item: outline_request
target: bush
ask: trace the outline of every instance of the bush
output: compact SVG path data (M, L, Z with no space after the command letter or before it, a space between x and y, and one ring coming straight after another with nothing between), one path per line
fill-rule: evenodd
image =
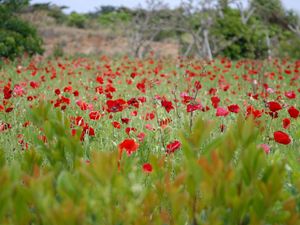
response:
M129 23L132 19L132 15L129 13L125 11L113 11L111 12L101 13L99 16L98 20L101 25L109 27L110 26L114 26L121 23Z
M20 8L15 5L18 4L14 1L0 1L0 57L8 58L12 59L16 57L21 56L25 53L29 54L31 56L37 53L39 54L43 53L42 44L42 39L38 35L36 29L27 22L20 19L16 15L16 11Z
M68 21L68 25L71 26L72 26L83 29L84 28L86 27L86 20L87 20L85 16L81 14L75 13L77 12L72 12L69 16Z
M223 49L220 53L222 55L232 59L249 58L254 58L258 59L261 58L265 58L267 54L267 48L265 38L265 33L261 26L263 26L261 22L253 18L251 18L247 25L243 24L240 17L238 10L228 8L224 12L224 18L219 17L213 29L212 33L217 37L221 38L225 42L230 41L237 37L237 39L234 43Z

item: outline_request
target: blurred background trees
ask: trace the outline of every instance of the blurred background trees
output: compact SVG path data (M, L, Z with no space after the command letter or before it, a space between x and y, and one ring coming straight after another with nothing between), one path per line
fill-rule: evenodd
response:
M65 6L57 6L50 3L30 5L28 0L0 0L0 56L12 58L19 56L26 52L31 55L37 53L42 53L41 40L33 27L15 15L22 15L28 13L32 14L43 11L46 15L54 20L55 26L74 27L89 32L94 30L109 32L109 38L114 39L120 37L125 38L128 46L128 52L131 56L142 58L148 54L156 43L162 43L175 42L179 54L184 57L191 56L212 59L217 56L224 56L232 59L247 58L263 59L269 57L281 57L300 58L299 46L300 42L300 28L299 15L295 12L284 8L280 0L248 0L247 4L241 0L185 0L176 8L168 8L167 1L157 0L147 0L144 7L131 8L110 6L100 6L93 11L85 14L74 12L68 14L64 13Z

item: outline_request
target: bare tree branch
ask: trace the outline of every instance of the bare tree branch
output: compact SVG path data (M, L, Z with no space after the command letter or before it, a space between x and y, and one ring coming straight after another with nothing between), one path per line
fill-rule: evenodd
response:
M291 31L300 37L300 25L299 24L295 25L290 25L289 23L288 27Z
M236 4L236 5L240 12L241 18L241 20L243 24L247 24L249 20L254 13L256 9L254 8L256 7L252 7L247 11L245 10L242 2L240 1L239 0Z

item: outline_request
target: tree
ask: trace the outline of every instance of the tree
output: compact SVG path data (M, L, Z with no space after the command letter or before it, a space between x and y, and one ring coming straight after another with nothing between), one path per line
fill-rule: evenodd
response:
M282 18L284 17L285 13L281 0L267 0L269 1L263 0L251 0L250 3L250 5L254 8L256 8L255 14L261 19L268 23L277 22Z
M299 15L298 15L293 11L288 11L286 17L286 18L288 22L288 28L300 38L300 19Z
M25 53L29 54L30 56L36 54L36 53L40 54L43 52L42 45L42 41L39 37L35 28L28 23L18 18L16 13L24 7L28 5L29 1L27 0L0 0L0 57L8 58L13 59L16 57L21 56Z
M213 44L213 54L216 55L220 54L232 59L247 58L264 58L267 52L267 48L266 43L259 41L264 39L264 34L260 28L262 23L254 18L246 20L240 17L241 13L236 9L228 8L224 13L223 18L218 18L212 30L213 38L212 40Z
M165 15L167 7L161 0L146 0L147 5L146 10L139 8L130 25L130 28L134 30L129 34L129 44L131 51L135 57L142 58L148 53L151 48L151 44L160 33L162 31L168 26L167 21L168 15Z

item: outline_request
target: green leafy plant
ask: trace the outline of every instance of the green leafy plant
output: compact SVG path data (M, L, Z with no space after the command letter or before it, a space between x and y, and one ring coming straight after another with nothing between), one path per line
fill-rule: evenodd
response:
M72 26L83 29L86 25L86 21L87 19L85 15L74 12L72 12L68 17L68 25L71 26Z
M31 149L22 153L10 163L6 162L4 153L0 150L0 224L7 224L246 224L298 224L300 220L297 202L299 203L299 182L294 183L294 192L289 191L284 184L287 178L286 161L272 160L256 144L260 132L251 118L245 121L241 116L222 137L210 138L214 125L211 121L197 120L192 130L188 128L181 133L183 161L177 162L171 155L160 158L150 154L149 160L154 170L150 173L143 172L135 157L126 159L119 170L117 166L118 152L111 152L94 151L90 163L83 160L83 151L78 137L70 135L70 124L63 113L45 104L42 104L30 111L31 120L37 128L42 130L47 139L46 143L36 140Z
M16 57L21 56L25 53L30 54L28 55L40 54L43 52L42 45L42 39L38 35L36 29L27 22L20 19L16 14L18 10L28 3L27 1L0 1L0 57L8 58L13 59Z

